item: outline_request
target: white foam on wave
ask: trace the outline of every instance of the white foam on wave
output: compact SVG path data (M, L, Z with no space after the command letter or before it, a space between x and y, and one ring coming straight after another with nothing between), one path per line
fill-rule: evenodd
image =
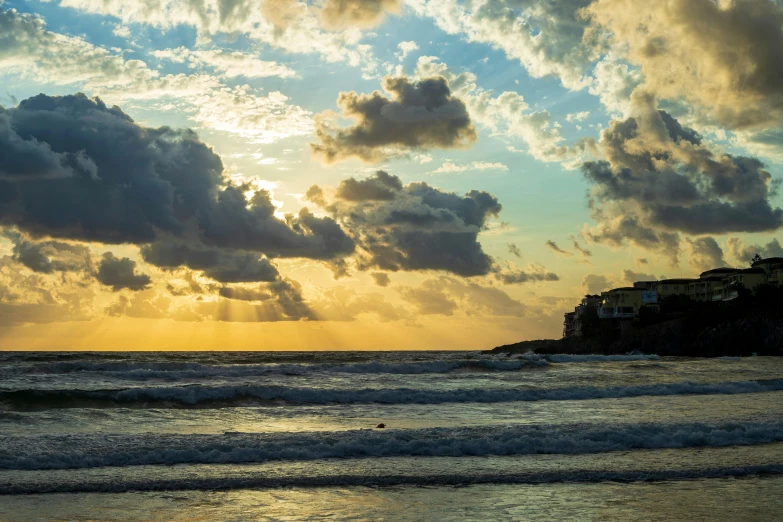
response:
M23 370L27 372L55 374L66 373L99 373L132 380L165 379L173 380L218 377L248 377L270 375L304 375L320 373L377 374L411 374L444 373L459 369L514 371L525 367L546 366L548 362L542 358L534 360L509 360L479 359L389 363L385 362L374 362L335 364L256 364L234 365L214 365L194 363L152 362L110 362L106 363L74 362L60 362L37 366Z
M18 368L19 372L53 374L88 373L100 373L132 380L166 379L173 380L219 377L247 377L269 375L306 375L316 373L383 374L411 374L446 373L461 369L496 371L515 371L527 367L546 366L551 363L608 362L620 362L658 360L658 355L631 354L625 355L570 355L566 354L542 355L529 353L510 358L478 358L453 360L402 362L383 362L373 361L356 363L306 364L234 364L224 365L189 362L117 361L96 362L82 361L62 361Z
M681 424L591 425L465 427L400 430L359 430L339 432L201 435L113 435L13 436L1 438L0 469L14 470L76 469L121 466L192 464L257 463L271 461L309 461L314 459L416 456L460 457L465 456L544 454L585 454L627 450L764 444L783 440L783 421L773 422L738 422L713 425L696 423Z
M616 355L580 355L558 354L544 356L549 362L560 363L593 362L626 362L641 361L660 360L659 355L638 354Z
M214 405L218 406L250 400L275 401L298 404L345 404L368 403L397 404L430 404L474 402L483 403L530 401L586 400L646 396L662 396L688 394L708 395L758 393L783 390L783 379L756 381L738 381L715 383L699 383L687 382L630 386L600 387L593 386L554 388L429 390L408 388L374 389L325 389L301 387L245 385L211 386L204 385L137 387L113 390L25 390L0 392L0 401L13 408L88 407L94 403L137 404L157 407L169 405L176 406Z
M375 475L288 476L280 477L263 475L234 477L210 477L167 479L134 479L123 476L111 481L45 482L14 482L0 483L0 495L59 493L118 493L130 491L169 491L251 489L292 487L361 486L459 486L485 484L540 484L564 482L575 483L661 481L751 476L756 475L783 475L783 464L763 464L761 465L735 466L678 470L621 470L611 471L577 470L498 474L400 475L392 473L383 476Z

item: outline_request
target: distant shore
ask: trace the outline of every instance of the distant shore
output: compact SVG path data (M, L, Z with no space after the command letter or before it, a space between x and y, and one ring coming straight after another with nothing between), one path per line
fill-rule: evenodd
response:
M729 321L717 315L712 321L696 322L690 317L671 320L644 327L636 327L621 337L606 336L589 339L577 337L525 341L496 347L487 353L520 353L555 354L559 353L612 355L636 352L666 356L709 357L762 355L767 356L783 356L783 318L777 313L758 313Z

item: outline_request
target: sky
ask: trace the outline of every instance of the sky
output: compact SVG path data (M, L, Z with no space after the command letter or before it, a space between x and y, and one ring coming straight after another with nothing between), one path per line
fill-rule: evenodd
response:
M474 0L0 0L0 349L208 350L484 349L521 340L560 337L563 317L584 296L645 279L695 276L711 267L746 266L753 255L783 256L777 233L783 223L780 189L783 136L783 2L768 0Z

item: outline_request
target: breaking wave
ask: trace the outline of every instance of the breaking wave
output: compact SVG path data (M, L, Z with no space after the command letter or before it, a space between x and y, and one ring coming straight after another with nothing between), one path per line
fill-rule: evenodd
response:
M33 389L0 392L0 405L12 410L87 407L110 407L120 405L126 407L215 407L242 404L346 404L369 403L396 404L431 404L476 402L481 403L533 401L581 400L649 396L662 396L686 394L738 394L767 392L783 390L783 379L739 381L715 383L698 383L688 382L631 386L597 387L591 386L555 388L430 390L407 388L375 389L324 389L301 387L248 385L208 386L202 385L143 387L101 390L63 389L59 390Z
M410 374L445 373L460 369L495 371L515 371L526 367L545 366L549 363L543 358L500 360L493 359L388 363L378 362L371 362L344 364L257 364L235 365L215 365L187 362L61 362L35 366L22 371L33 373L52 374L65 374L87 372L99 373L132 380L163 379L177 380L216 377L248 377L268 375L305 375L317 373L380 374Z
M41 483L0 483L0 495L58 493L83 493L92 492L115 493L131 491L158 491L219 490L261 488L349 486L460 486L484 484L540 484L564 482L574 483L623 482L622 483L752 476L757 475L783 475L783 465L778 464L756 465L679 470L567 471L556 471L507 474L466 474L419 476L389 474L384 476L370 475L269 477L268 476L171 479L131 479L123 478L109 482Z
M377 374L413 374L446 373L458 370L489 371L515 371L525 368L547 366L552 363L643 361L660 359L655 355L539 355L530 353L506 359L472 359L408 362L381 362L373 361L357 363L331 364L232 364L226 365L179 361L161 362L137 362L115 361L98 362L78 361L62 361L16 367L12 371L16 373L51 374L98 373L129 380L147 380L154 379L175 380L220 377L248 377L270 375L306 375L318 373Z
M426 457L446 457L543 454L582 454L647 449L750 445L783 441L783 421L773 422L740 422L711 425L698 423L677 424L591 425L539 426L440 428L397 430L358 430L338 432L271 433L267 434L227 433L223 435L88 435L3 437L0 455L0 469L16 470L76 469L120 466L258 463L272 461L304 461L339 458Z

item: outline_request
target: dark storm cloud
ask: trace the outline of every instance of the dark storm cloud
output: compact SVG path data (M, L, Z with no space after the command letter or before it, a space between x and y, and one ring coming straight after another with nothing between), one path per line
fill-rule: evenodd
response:
M680 207L663 205L652 208L650 214L651 222L666 228L693 234L744 232L757 232L775 230L783 224L783 211L779 208L772 208L766 200L759 200L735 205L725 202L710 202L688 207Z
M655 99L646 93L636 93L632 101L639 115L620 121L613 121L603 133L600 145L606 160L585 162L582 166L584 176L595 187L590 197L590 206L599 225L584 234L588 239L607 242L619 246L628 240L642 247L662 251L676 262L680 232L697 235L775 230L783 224L783 210L770 205L770 198L775 194L778 184L760 161L754 158L719 153L704 143L696 132L683 126L667 112L655 109Z
M279 276L277 269L269 260L251 252L223 250L215 248L207 248L171 241L163 241L144 246L141 250L142 256L147 263L166 269L175 269L181 267L202 271L204 275L219 282L226 283L273 281Z
M111 286L114 291L118 291L122 289L128 289L136 291L146 289L151 283L151 278L145 274L136 273L136 263L132 260L128 258L117 258L112 252L106 252L103 256L96 274L96 278L102 285Z
M0 107L0 178L5 180L68 177L74 175L74 169L83 170L89 173L95 170L94 164L80 152L63 154L54 152L47 143L42 143L34 139L26 139L19 135L11 126L10 118L6 110Z
M386 77L383 81L383 88L389 94L390 99L378 90L369 95L359 94L353 91L340 93L337 102L343 117L355 120L355 125L345 128L336 128L322 115L317 120L317 135L319 142L310 144L314 153L328 164L354 157L369 162L377 162L391 155L419 149L467 147L478 138L464 103L452 95L447 80L438 76L414 82L404 77Z
M496 197L488 193L474 190L462 196L432 187L425 183L412 183L403 187L400 179L381 171L366 179L349 184L351 190L338 189L335 201L325 208L346 227L364 251L359 260L359 269L377 268L388 271L407 270L442 270L465 276L485 275L491 271L494 260L484 252L477 238L491 216L497 216L502 208ZM378 199L378 187L395 187L389 194L393 199ZM311 189L312 193L321 194L320 189Z
M255 251L277 256L325 259L342 256L353 251L353 243L332 219L315 217L305 210L284 220L276 218L269 192L257 190L248 202L244 196L251 186L231 184L224 175L221 159L190 130L174 130L167 127L149 128L137 124L117 107L108 108L101 100L78 95L54 97L41 95L22 101L18 107L3 111L16 133L49 148L54 154L78 156L84 168L74 168L71 176L49 179L15 177L13 183L4 183L0 203L0 220L30 233L106 243L149 243L163 236L197 235L195 240L214 246Z
M86 246L66 243L58 241L29 241L17 232L8 231L3 234L14 243L13 256L14 260L24 265L35 272L44 273L75 271L90 271L92 266L91 254Z
M373 176L363 180L358 181L353 178L341 181L337 189L336 196L342 199L350 201L387 200L393 200L403 188L401 180L398 177L390 175L384 171L379 170Z

